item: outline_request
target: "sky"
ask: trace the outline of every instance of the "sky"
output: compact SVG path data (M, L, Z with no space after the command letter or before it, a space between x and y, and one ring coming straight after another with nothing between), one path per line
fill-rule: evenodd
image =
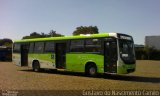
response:
M71 35L76 28L80 26L97 26L100 33L110 32L114 32L127 34L132 36L136 44L144 44L145 36L156 35L160 35L160 0L0 0L0 39L5 38L11 38L12 40L16 40L20 39L24 36L28 35L33 32L37 32L39 33L43 32L47 34L50 30L54 30L58 33L65 35Z

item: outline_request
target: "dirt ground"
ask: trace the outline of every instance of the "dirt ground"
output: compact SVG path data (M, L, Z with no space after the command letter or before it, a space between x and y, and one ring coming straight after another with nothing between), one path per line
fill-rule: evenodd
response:
M144 60L142 61L137 61L137 68L135 72L130 74L124 75L99 75L95 78L91 77L86 77L83 73L63 72L46 71L40 72L34 72L30 69L25 67L24 68L16 66L11 62L0 62L0 87L1 93L0 95L5 95L5 93L9 92L14 94L14 93L18 92L18 94L25 96L27 96L26 93L22 94L23 92L20 94L21 91L29 91L28 94L31 93L37 95L35 94L40 94L39 96L48 94L52 94L53 92L57 94L60 93L65 96L67 94L62 92L67 92L72 95L85 95L83 90L158 90L160 93L160 61L150 61ZM82 92L82 94L76 94L79 93ZM13 90L15 91L10 91Z

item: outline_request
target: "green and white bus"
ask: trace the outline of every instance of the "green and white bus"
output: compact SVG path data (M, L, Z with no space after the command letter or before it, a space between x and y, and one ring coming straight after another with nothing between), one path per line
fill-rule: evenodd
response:
M16 65L21 66L27 66L33 68L34 71L39 71L42 69L54 69L67 71L80 72L84 72L89 75L94 76L98 73L120 74L125 74L130 73L135 71L136 65L136 61L134 47L134 42L131 36L125 34L117 33L102 33L100 34L90 34L74 36L54 37L44 38L28 39L18 40L14 42L13 49L13 60Z

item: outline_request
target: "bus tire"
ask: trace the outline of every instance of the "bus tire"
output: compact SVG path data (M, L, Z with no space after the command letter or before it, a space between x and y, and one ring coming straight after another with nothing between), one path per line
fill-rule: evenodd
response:
M88 64L90 65L86 66L86 72L85 72L88 76L95 77L97 74L97 68L95 64Z
M40 65L38 61L34 61L33 64L33 68L32 66L33 70L33 71L38 72L40 71Z

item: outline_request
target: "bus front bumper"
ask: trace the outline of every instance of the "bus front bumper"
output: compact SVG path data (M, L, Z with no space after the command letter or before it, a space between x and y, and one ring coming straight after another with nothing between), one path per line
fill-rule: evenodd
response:
M124 64L121 66L117 66L117 74L124 74L131 73L135 71L136 65L134 64Z

